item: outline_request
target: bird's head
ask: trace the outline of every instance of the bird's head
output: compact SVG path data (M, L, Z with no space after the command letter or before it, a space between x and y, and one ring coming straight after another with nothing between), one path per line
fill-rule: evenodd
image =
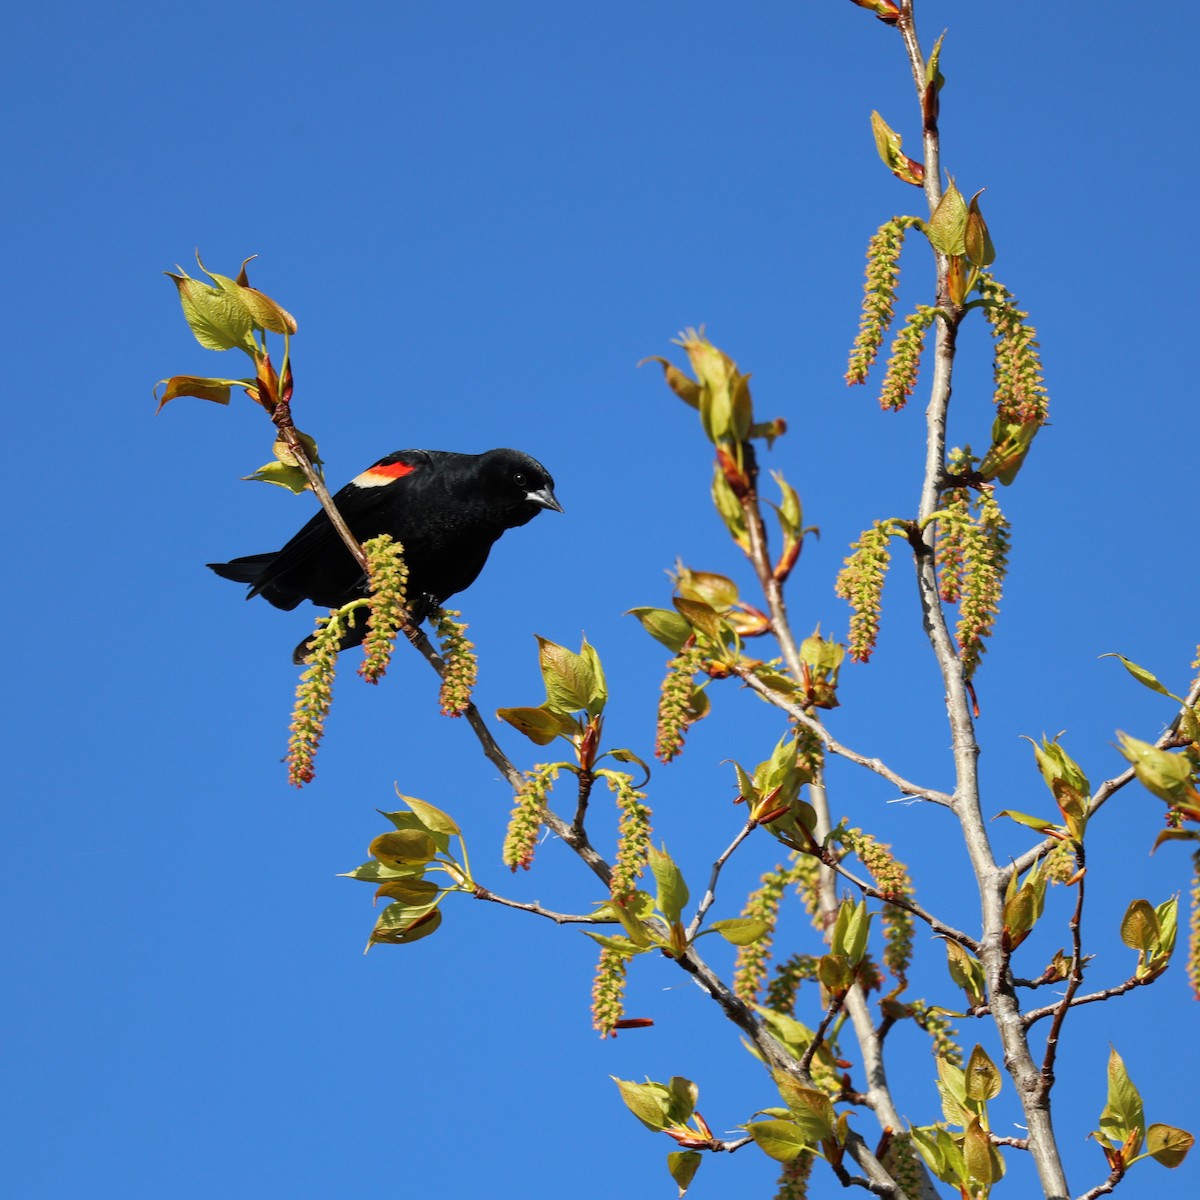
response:
M525 524L545 508L562 513L562 508L554 494L554 481L548 471L535 458L516 450L503 448L489 451L480 456L480 468L487 491L505 511L507 528Z

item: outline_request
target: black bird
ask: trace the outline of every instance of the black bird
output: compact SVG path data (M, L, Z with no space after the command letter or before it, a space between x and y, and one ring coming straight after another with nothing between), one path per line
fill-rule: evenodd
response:
M388 454L359 475L332 497L350 529L360 542L385 533L402 543L408 572L408 601L413 620L418 622L452 595L467 588L481 572L494 542L508 529L526 524L545 508L561 512L550 473L532 457L514 449L494 449L478 455L411 449ZM278 608L291 610L306 599L321 607L336 608L367 594L367 579L322 508L281 550L207 565L221 577L250 585L247 599L259 595ZM361 617L343 638L342 649L362 643L367 622ZM309 650L307 640L297 647L293 659L300 664Z

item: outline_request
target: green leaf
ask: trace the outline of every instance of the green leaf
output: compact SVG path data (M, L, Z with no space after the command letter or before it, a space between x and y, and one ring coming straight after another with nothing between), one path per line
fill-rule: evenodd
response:
M589 716L595 717L603 711L607 701L607 690L604 672L599 656L594 647L585 638L582 643L580 657L584 661L586 672L590 672L592 684L585 706Z
M543 707L515 707L496 709L496 716L510 725L538 745L546 745L564 733L564 723L559 714L554 713ZM574 721L569 727L574 731Z
M878 112L873 111L871 115L871 124L877 150L881 159L891 172L903 181L920 186L923 176L923 170L919 164L915 164L902 151L902 138L890 128Z
M681 871L666 851L665 845L660 851L651 845L648 849L648 861L657 884L657 908L672 926L679 921L683 909L688 902L689 893Z
M948 967L952 979L966 994L968 999L974 1007L985 1002L985 978L982 966L966 949L950 939L945 939Z
M623 1101L633 1114L652 1131L659 1132L671 1123L668 1116L671 1095L663 1084L647 1080L644 1084L623 1080L615 1076L610 1076L617 1085Z
M930 242L937 249L950 256L964 256L966 249L965 239L968 217L968 208L965 200L952 180L943 193L938 205L926 225L926 232Z
M679 594L682 598L706 604L718 612L725 613L738 602L738 590L736 584L728 578L718 574L681 568L676 585Z
M672 1075L667 1086L670 1097L668 1116L672 1122L682 1125L688 1121L694 1112L698 1097L698 1085L685 1077Z
M995 1097L1001 1089L1001 1074L981 1045L975 1045L965 1070L965 1094L968 1099L985 1103Z
M398 830L413 830L426 834L432 834L434 842L440 851L444 853L448 851L449 845L449 837L441 832L430 831L414 812L408 809L380 813Z
M709 928L717 932L727 941L738 946L748 946L758 941L772 929L769 922L753 918L732 918L713 922Z
M376 899L389 899L411 908L429 909L441 889L433 881L415 877L410 877L383 883L375 892Z
M1159 927L1159 935L1156 949L1169 956L1173 951L1177 935L1178 919L1178 898L1175 897L1155 907L1155 912Z
M733 490L719 463L714 468L711 493L715 508L733 539L744 550L749 551L750 544L744 513L741 502Z
M453 818L440 809L420 799L401 794L397 791L399 798L406 803L419 820L431 833L448 836L461 836L460 828Z
M1142 1098L1130 1079L1122 1060L1115 1050L1111 1048L1108 1064L1108 1087L1106 1104L1099 1121L1100 1133L1114 1146L1121 1146L1131 1134L1135 1134L1134 1154L1140 1149L1145 1127Z
M637 365L639 367L647 362L657 362L663 367L665 379L673 391L692 408L699 408L702 387L668 360L660 356L650 356L640 361Z
M242 302L250 312L257 328L280 334L293 334L298 330L295 318L274 300L257 289L239 283L239 296Z
M1116 657L1132 676L1141 684L1151 690L1174 700L1181 704L1186 703L1183 699L1168 691L1152 673L1129 660L1119 653L1111 652L1099 656L1100 658L1109 657Z
M704 636L713 643L722 644L722 622L716 610L706 603L677 597L674 601L675 607L695 632Z
M773 1077L780 1094L787 1104L789 1117L798 1127L803 1137L812 1145L833 1135L836 1116L831 1100L824 1092L804 1086L791 1076L782 1071L773 1071Z
M777 1161L785 1163L792 1161L804 1151L812 1148L812 1143L808 1142L799 1128L794 1122L785 1120L769 1120L749 1123L743 1127L755 1142L768 1156Z
M1172 1168L1180 1165L1193 1145L1195 1140L1192 1134L1182 1129L1156 1122L1148 1128L1146 1135L1146 1148L1151 1157L1165 1167Z
M606 936L585 929L584 933L602 947L624 955L632 957L649 949L649 946L636 946L629 938Z
M626 615L634 615L641 623L644 629L658 641L669 648L674 654L678 654L692 635L692 628L679 612L652 607L639 607L628 610Z
M381 834L370 843L369 852L385 866L397 868L427 863L437 855L438 847L430 833L412 828Z
M963 1138L963 1158L968 1177L982 1184L989 1186L1002 1178L1004 1172L1003 1163L991 1141L988 1132L983 1129L978 1117L972 1117L965 1128Z
M424 874L426 863L420 863L394 868L388 866L376 859L372 859L349 872L339 873L339 877L343 877L371 883L382 883L390 881L418 878Z
M1087 777L1078 765L1058 742L1056 738L1048 741L1044 736L1040 745L1027 738L1033 748L1039 769L1047 785L1060 803L1064 787L1084 802L1089 797L1091 789Z
M158 387L165 385L165 391L159 400L158 411L170 401L181 396L198 398L225 405L229 405L232 387L254 386L254 379L232 379L179 375L158 382L155 386L156 396Z
M850 900L843 900L839 908L831 941L831 948L834 954L844 956L852 967L857 967L861 961L866 948L871 918L865 900L856 903Z
M693 1150L672 1152L668 1154L667 1159L668 1170L679 1189L678 1196L683 1197L687 1191L702 1161L703 1156L697 1151Z
M1056 823L1014 810L1002 810L994 819L1001 817L1007 817L1023 825L1043 833L1049 830L1060 828Z
M1125 945L1132 949L1143 951L1149 951L1157 945L1160 933L1157 915L1153 907L1144 899L1136 899L1130 903L1122 920L1120 928L1120 936Z
M977 192L969 202L964 241L966 258L973 266L982 268L991 264L995 258L995 251L977 199L982 192Z
M1190 782L1193 766L1189 759L1180 754L1174 754L1118 731L1119 751L1133 766L1137 779L1150 791L1171 805L1200 799Z
M538 636L540 666L547 695L545 707L552 712L564 715L584 710L594 717L603 706L604 683L602 672L597 676L598 661L593 654L590 658L577 654L558 644ZM599 696L599 707L594 707Z
M399 903L390 905L380 914L367 946L374 944L409 944L430 936L439 928L442 921L442 911L440 907L426 908L415 915L410 907Z
M647 763L631 750L624 748L617 748L605 752L601 757L608 756L621 763L634 764L640 767L645 772L645 778L634 786L641 789L650 779L651 771Z
M264 465L242 479L248 481L258 481L284 487L295 494L299 494L309 489L309 480L301 467L274 461Z
M240 348L252 354L255 348L251 332L255 324L251 313L236 293L212 287L181 273L164 272L176 285L185 317L197 341L205 348L217 351Z

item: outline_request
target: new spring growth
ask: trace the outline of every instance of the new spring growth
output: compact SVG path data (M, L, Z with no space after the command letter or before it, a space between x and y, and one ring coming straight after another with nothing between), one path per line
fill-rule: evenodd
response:
M474 644L466 638L467 625L454 620L462 614L456 610L439 609L434 617L434 625L444 666L440 696L440 710L445 715L455 717L463 715L470 706L472 692L477 678L478 664L474 652Z
M254 373L252 377L237 378L178 375L157 382L154 392L163 387L158 409L177 397L189 396L228 406L233 388L239 387L271 417L281 431L273 446L274 460L244 478L281 485L297 493L309 486L309 479L297 458L292 440L296 440L319 475L321 461L314 441L292 425L290 406L294 385L289 351L290 339L297 329L295 318L279 303L249 284L246 267L253 257L245 259L235 279L206 270L197 253L197 261L212 285L191 277L181 268L165 273L177 286L184 317L201 347L214 351L241 350L252 360ZM267 333L283 336L282 366L277 372L267 349Z
M403 546L384 533L363 543L363 551L367 558L370 595L370 615L367 622L367 631L363 642L364 657L358 673L368 682L376 685L386 672L394 647L397 633L409 620L406 604L408 570L403 557Z

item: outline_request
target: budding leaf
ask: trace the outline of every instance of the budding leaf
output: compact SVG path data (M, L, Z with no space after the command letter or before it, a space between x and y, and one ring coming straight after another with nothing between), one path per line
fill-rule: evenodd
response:
M934 247L949 256L963 256L966 252L966 233L968 218L968 205L952 180L943 193L938 205L926 225L927 236Z
M254 343L251 334L254 324L252 314L236 293L212 287L183 273L164 272L176 285L184 315L196 339L203 347L216 351L240 348L253 353Z
M1001 1089L1001 1077L1000 1073L982 1046L976 1044L965 1070L965 1094L968 1099L979 1102L986 1102L994 1098Z
M1168 691L1165 687L1152 673L1129 660L1119 653L1111 652L1098 657L1116 657L1127 670L1139 683L1153 691L1168 697L1180 703L1184 703L1183 699Z
M1124 944L1130 948L1141 951L1149 951L1158 943L1160 934L1158 918L1155 911L1145 899L1137 899L1131 902L1121 922L1120 935Z
M585 654L575 654L564 647L539 636L539 661L547 694L546 708L563 715L583 709L592 717L602 711L605 695L605 684L598 657L584 641Z
M430 909L414 917L411 909L401 904L394 904L383 910L370 937L368 945L379 943L388 944L409 944L430 936L439 928L442 921L442 911L440 907Z
M713 922L711 928L716 931L729 942L738 946L748 946L758 941L771 929L770 922L752 918L731 918Z
M763 1152L776 1161L785 1163L790 1162L811 1146L800 1129L793 1121L776 1119L749 1123L743 1127Z
M651 1130L657 1132L662 1130L669 1124L668 1111L670 1100L668 1090L662 1084L648 1080L644 1083L623 1080L614 1076L610 1076L617 1085L623 1101L633 1114Z
M1107 1101L1099 1121L1101 1140L1112 1146L1122 1146L1132 1133L1135 1139L1133 1149L1135 1153L1140 1150L1144 1125L1143 1103L1140 1094L1130 1079L1122 1060L1115 1050L1111 1048L1108 1066L1108 1084Z
M379 835L370 843L369 852L383 864L395 868L427 863L436 856L438 847L430 833L415 829L404 829Z
M649 634L676 654L680 652L685 644L692 635L692 628L680 612L651 607L639 607L628 610L628 614L634 615Z
M457 823L449 815L433 805L414 797L400 795L401 799L405 802L425 827L432 833L450 836L460 835L461 831Z
M1194 1136L1185 1130L1159 1123L1150 1125L1146 1135L1146 1150L1159 1163L1169 1168L1174 1168L1181 1164L1194 1143Z
M683 1197L687 1191L702 1161L703 1156L697 1151L693 1150L670 1152L667 1157L668 1169L679 1190L678 1197Z
M648 861L657 884L657 908L670 924L674 925L679 921L683 909L688 902L689 892L681 871L663 847L661 851L651 845L648 849Z
M498 718L509 724L538 745L547 745L563 732L563 722L559 715L551 712L544 708L516 707L497 709L496 714Z

